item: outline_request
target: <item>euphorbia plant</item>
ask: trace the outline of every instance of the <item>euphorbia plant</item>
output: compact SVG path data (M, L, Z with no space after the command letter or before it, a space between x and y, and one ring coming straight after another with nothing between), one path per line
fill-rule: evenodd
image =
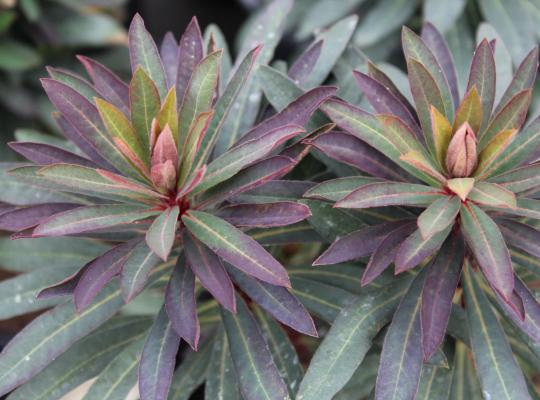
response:
M537 162L540 137L540 119L536 119L523 129L538 64L538 50L532 50L519 67L505 92L496 94L495 42L481 41L473 55L465 94L460 96L452 57L443 38L432 25L426 24L420 37L406 27L402 31L402 41L414 107L381 70L370 62L367 73L354 72L358 84L375 112L369 112L336 99L328 100L322 108L341 130L321 135L309 142L330 157L353 166L370 175L339 178L324 182L308 191L305 197L335 202L334 208L363 211L377 223L339 238L315 261L315 265L329 265L370 256L362 280L363 286L375 281L390 265L395 264L396 283L379 292L372 292L361 302L342 311L312 361L299 393L301 399L330 398L347 382L369 348L371 340L387 320L393 319L385 334L374 395L376 399L437 398L429 392L438 385L428 385L429 378L445 382L445 374L438 375L428 364L437 365L447 332L457 341L446 340L455 353L456 363L465 362L463 343L471 348L484 399L530 399L527 383L512 351L516 335L525 345L525 352L534 360L538 355L540 306L520 277L524 265L538 272L533 261L539 256L537 222L540 217L540 203L537 199L540 166ZM505 320L513 325L508 331L510 342L488 299L492 300ZM455 387L457 398L473 398L460 393L464 385ZM329 375L341 364L341 377Z
M66 279L40 292L40 298L52 298L73 294L74 308L70 300L38 318L18 335L0 356L0 393L6 393L32 378L79 338L112 317L124 303L133 300L145 287L167 282L163 306L145 339L145 329L139 328L131 353L135 358L144 338L139 369L139 390L142 399L166 399L181 338L196 350L201 336L196 300L205 288L223 308L223 318L242 393L249 399L266 387L252 377L261 370L275 395L285 399L289 393L254 319L233 284L283 324L305 334L317 336L312 319L299 301L288 290L291 285L285 268L246 232L251 229L287 226L303 220L311 214L306 206L290 200L251 202L239 196L273 179L275 187L306 153L302 139L307 135L303 127L322 101L336 93L334 87L319 87L311 90L274 115L240 133L237 125L246 121L245 115L235 115L237 101L249 101L257 113L261 94L241 91L251 82L250 72L263 48L249 42L229 76L220 73L222 50L217 48L216 37L210 36L206 46L195 19L178 42L168 33L159 51L138 15L129 29L129 48L133 75L127 85L106 67L87 57L79 57L93 82L66 71L50 67L50 77L41 81L57 111L56 118L73 151L43 143L15 142L10 147L34 163L12 170L9 174L34 186L45 188L69 201L44 203L9 209L0 216L0 229L14 231L14 238L37 238L73 235L108 240L112 247ZM285 15L288 2L277 2L258 20L271 26L278 5ZM271 58L272 44L263 57ZM201 334L214 335L215 328ZM100 396L98 388L91 396Z

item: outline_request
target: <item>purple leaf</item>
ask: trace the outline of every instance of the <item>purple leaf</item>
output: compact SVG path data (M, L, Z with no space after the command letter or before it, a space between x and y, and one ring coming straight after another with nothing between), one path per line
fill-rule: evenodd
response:
M372 62L368 61L368 72L369 76L377 81L390 91L394 97L398 99L409 111L413 117L417 120L416 110L404 95L400 91L395 85L391 79L381 70L375 66Z
M56 114L55 119L63 134L68 140L72 142L85 154L94 162L102 168L115 172L117 171L100 153L95 144L73 126L65 117Z
M326 265L335 264L356 259L362 257L369 256L391 232L407 223L403 221L397 221L395 222L389 222L367 227L339 238L318 258L314 261L313 265Z
M119 225L128 224L155 215L157 211L149 211L146 207L126 205L96 205L94 206L85 206L59 213L44 221L34 229L33 237L58 236L62 236L75 234L109 228Z
M497 221L502 234L507 244L522 250L536 257L540 257L540 232L531 226L517 221L506 219L502 219Z
M441 345L445 335L448 322L452 308L452 302L459 280L464 259L464 247L463 240L460 234L453 233L446 241L434 259L428 267L428 271L422 294L421 316L422 338L422 344L424 360L429 360Z
M74 292L74 300L77 312L85 310L104 287L116 276L120 273L126 257L139 240L132 240L116 246L102 255L92 261L84 267L84 270L77 283Z
M178 43L175 38L173 33L169 31L165 35L161 44L160 53L164 67L167 79L167 88L176 87L176 81L178 65L178 55L179 47Z
M412 222L405 225L400 226L389 233L379 244L372 254L367 266L362 277L362 286L368 285L370 283L380 275L394 260L400 246L407 236L411 234L415 229L415 224Z
M416 266L427 257L431 255L439 249L452 229L453 223L442 231L435 234L427 238L423 238L420 230L419 229L403 241L398 250L394 261L396 274L401 273L415 267Z
M112 138L108 133L103 125L97 108L85 98L68 86L50 79L42 79L41 82L51 101L55 106L74 127L78 131L86 138L105 160L120 171L129 176L133 174L133 168L116 146Z
M147 245L143 239L134 247L132 251L127 255L121 271L121 287L123 296L126 303L130 301L142 291L147 281L152 268L159 263L159 259L151 249Z
M218 210L217 215L235 226L250 227L273 227L290 225L303 220L311 216L309 208L305 205L294 202L285 201L283 202L256 204L243 204L231 205Z
M248 274L272 284L290 287L290 282L285 268L259 244L249 236L225 221L213 215L203 212L190 210L182 216L182 220L193 235L224 260Z
M467 243L475 258L491 286L497 290L505 299L509 299L513 291L514 283L514 276L511 259L506 244L500 231L495 222L481 209L477 206L469 202L462 207L460 211L461 221L461 228Z
M192 270L199 279L201 283L216 299L221 304L230 311L236 312L235 294L233 285L221 261L217 255L211 251L191 234L186 229L183 234L183 245L185 252L187 261Z
M175 332L165 310L164 306L156 318L144 345L139 366L139 389L141 400L166 400L170 387L175 366L176 356L180 343L180 338Z
M55 214L72 209L80 206L75 204L59 203L51 203L49 204L40 204L28 207L20 208L16 208L10 211L0 214L0 230L10 231L12 232L21 231L35 226L42 222L45 219Z
M487 40L485 38L478 46L475 51L472 61L470 69L469 79L466 91L467 92L475 85L480 96L483 110L483 116L482 129L486 127L492 112L495 95L495 90L496 68L493 53Z
M161 213L154 221L146 233L146 241L148 245L156 255L157 255L164 261L166 261L172 249L176 234L176 228L180 211L178 206L174 206L169 208Z
M265 135L272 130L281 126L288 124L303 126L308 122L309 118L322 102L335 94L337 90L335 87L326 86L322 86L308 91L292 102L280 112L262 122L249 131L237 142L235 146L260 137Z
M44 288L38 293L37 298L40 299L45 299L59 297L68 295L72 295L74 291L77 284L87 268L89 264L86 264L84 267L68 276L62 280L50 286Z
M345 163L371 175L389 180L402 181L406 180L402 173L400 168L381 153L372 147L350 134L332 131L328 133L321 135L307 142L330 157L338 161Z
M296 165L296 161L288 157L282 156L273 156L248 167L241 171L236 175L228 180L219 184L202 194L199 205L200 208L226 200L241 193L255 188L264 184L269 181L281 178L287 173Z
M341 208L364 208L379 207L393 205L404 205L415 206L428 205L445 194L439 189L429 186L416 184L389 182L382 182L380 183L373 183L362 186L349 194L335 204L334 207Z
M29 160L39 165L46 165L58 163L65 163L85 166L87 167L96 168L97 166L94 162L58 147L46 144L27 142L12 142L8 145L14 150Z
M422 350L420 316L421 295L426 275L425 270L415 277L395 313L384 340L375 388L375 400L415 399L422 367Z
M237 300L238 313L234 314L222 309L221 313L230 349L230 355L233 361L238 379L238 383L244 399L289 399L287 388L272 357L267 344L255 320L244 301L239 296Z
M318 336L313 320L302 304L286 288L269 284L250 277L233 267L229 267L228 270L236 284L253 300L282 323L301 333L316 337Z
M150 77L157 87L159 91L161 98L164 99L167 92L167 83L163 65L156 45L150 34L146 29L143 20L138 13L133 18L129 28L128 37L129 50L132 72L134 73L140 65Z
M432 52L442 69L442 71L448 82L455 108L457 108L459 103L459 94L457 76L454 61L452 55L444 38L440 32L436 29L434 25L428 22L423 25L421 37Z
M129 90L128 85L109 69L98 62L85 56L77 56L89 74L96 88L103 96L106 100L113 104L126 114L129 114Z
M197 350L200 332L200 328L197 316L195 292L195 277L184 256L180 255L166 290L165 299L165 307L173 328L175 332L191 346L195 350Z
M538 67L538 47L535 47L524 59L516 71L512 80L500 100L493 114L497 114L507 103L511 98L524 89L529 89L533 87Z
M358 85L365 95L370 103L377 113L390 114L397 116L413 131L419 140L423 140L423 134L417 122L405 104L402 103L401 100L394 95L391 90L375 79L365 74L358 71L353 71L356 81Z
M289 78L293 80L298 86L303 87L309 76L309 75L315 66L320 57L323 44L323 40L319 40L308 47L298 58L288 70L288 74Z
M509 305L496 291L495 293L500 305L505 311L506 316L512 320L517 327L537 345L540 343L540 305L535 297L517 275L515 275L514 288L514 295L520 299L523 307L523 311L522 315L518 315L514 306Z
M178 98L183 99L185 93L193 72L196 66L202 59L204 55L204 44L199 25L197 19L194 17L181 37L178 49L176 85Z

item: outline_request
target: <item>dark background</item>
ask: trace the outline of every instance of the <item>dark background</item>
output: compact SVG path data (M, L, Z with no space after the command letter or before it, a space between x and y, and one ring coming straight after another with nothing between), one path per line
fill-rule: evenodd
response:
M178 39L178 37L190 21L192 17L196 15L198 19L202 29L211 23L218 25L223 31L226 36L229 43L233 43L232 42L238 29L247 16L246 10L235 0L132 0L129 5L128 9L130 14L126 19L126 24L130 21L133 15L137 12L141 14L145 22L147 28L158 42L168 30L172 31Z

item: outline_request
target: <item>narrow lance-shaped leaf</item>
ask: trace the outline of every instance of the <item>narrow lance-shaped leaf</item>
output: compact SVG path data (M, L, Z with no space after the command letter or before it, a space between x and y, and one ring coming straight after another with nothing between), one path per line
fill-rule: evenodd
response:
M418 61L427 73L426 77L431 76L435 82L435 86L440 93L443 107L438 110L443 112L450 121L454 116L454 105L452 93L446 76L438 60L430 49L426 44L424 40L407 27L403 27L402 32L402 41L403 49L409 69L411 61ZM411 80L411 89L415 98L415 102L417 101L414 92L416 90L413 86ZM425 82L417 82L423 86ZM420 120L423 119L419 114Z
M402 119L416 135L419 140L423 140L422 132L417 122L408 108L401 100L392 93L391 89L387 87L376 79L358 71L353 71L357 83L376 112L386 114L392 114Z
M171 88L167 94L161 105L161 108L157 114L156 119L158 124L161 129L168 125L172 132L174 137L177 138L178 136L178 108L177 95L175 90ZM151 124L150 127L151 130Z
M182 254L176 263L165 294L165 308L172 327L178 336L184 339L195 351L198 347L200 328L197 316L195 293L195 277L184 256Z
M94 60L84 56L77 56L90 76L98 92L103 95L105 99L119 108L126 113L129 111L129 88L120 78L105 66Z
M431 22L426 22L422 28L421 37L432 52L440 66L449 86L453 101L454 107L458 107L459 97L459 93L456 69L452 55L444 37L435 27Z
M317 40L309 46L295 61L291 66L288 71L288 75L292 80L297 81L300 86L304 86L308 78L319 58L320 57L323 44L323 40Z
M282 323L301 333L316 337L318 336L314 323L309 314L299 301L284 287L269 284L250 277L239 271L229 267L228 270L237 285L253 300Z
M39 165L48 165L58 163L64 163L80 165L93 168L97 167L97 164L92 161L58 147L46 144L39 143L25 142L18 141L9 143L9 147L29 160Z
M442 196L443 193L438 189L433 187L415 184L388 182L382 183L374 183L363 186L354 191L335 204L335 207L346 208L365 208L386 206L393 205L417 205L419 206L430 203Z
M234 145L237 146L248 141L264 136L274 129L287 125L296 124L294 125L303 126L308 122L309 118L322 103L336 93L337 88L332 86L322 86L310 90L301 95L291 102L279 112L275 115L265 120L244 134Z
M330 399L347 383L364 358L371 346L373 339L379 331L391 318L394 310L409 285L410 279L404 279L373 293L365 293L354 303L341 311L323 340L311 361L310 365L302 382L297 396L298 400Z
M228 180L217 185L205 192L201 193L199 207L207 206L213 204L221 202L241 193L262 185L272 180L279 179L287 173L296 165L296 161L288 157L279 155L267 158L252 165L244 169Z
M476 134L479 134L483 119L483 110L480 96L477 89L476 84L470 88L457 108L456 115L453 126L453 131L456 131L467 121Z
M180 338L173 329L172 324L168 318L164 307L162 307L153 325L144 345L139 368L139 380L138 385L141 399L166 400L170 387L175 364L176 356L180 342Z
M512 264L509 253L501 233L493 220L483 211L477 206L470 203L461 208L460 213L463 233L469 247L470 248L488 281L494 288L500 292L503 297L508 298L512 295L514 283Z
M294 202L285 201L281 202L258 204L243 204L231 205L218 210L217 215L236 226L253 227L269 227L290 225L308 218L311 215L308 206Z
M301 364L296 350L284 328L276 321L263 312L260 307L255 307L254 312L259 323L263 336L266 340L269 346L270 351L278 369L289 390L290 397L295 399L299 384L303 376L303 368Z
M445 242L435 258L428 267L428 271L422 294L421 317L422 339L422 344L424 360L429 360L442 343L446 332L446 329L452 308L452 301L460 276L464 258L464 246L462 238L459 234L452 234Z
M476 49L472 61L470 69L469 79L467 87L467 91L471 90L474 85L477 90L481 100L483 112L482 113L482 128L486 127L491 115L492 110L495 97L495 82L496 74L495 63L492 50L487 40L485 38Z
M222 309L222 315L233 361L236 370L241 392L246 400L278 400L289 399L287 387L280 376L267 345L254 318L243 300L238 296L237 301L238 311L236 315Z
M167 81L167 87L169 88L174 87L176 82L177 68L178 47L178 43L175 36L172 32L168 31L163 38L162 42L161 42L159 51L162 60Z
M209 164L205 176L202 181L195 190L196 193L203 191L231 177L243 168L259 160L267 155L276 147L283 142L304 132L302 127L294 125L288 125L272 130L259 138L256 138L233 148L224 153Z
M447 118L434 107L431 105L430 111L431 121L431 125L433 136L433 142L435 150L435 155L440 167L444 167L446 158L447 151L452 135L452 127Z
M57 214L36 227L33 233L33 237L54 236L62 236L94 231L130 223L156 215L156 211L149 211L147 207L123 205L97 205L95 206L87 206Z
M395 313L385 338L382 351L375 392L375 400L413 399L416 392L420 377L422 362L421 329L420 324L420 311L422 299L421 295L427 271L423 270L414 279Z
M42 399L60 399L69 392L101 372L117 354L132 343L137 341L144 337L150 322L147 317L124 317L116 318L85 337L73 345L63 354L51 362L46 369L9 395L14 400L25 400L38 397Z
M126 303L132 300L144 287L148 279L151 269L157 265L159 261L159 257L150 249L144 240L142 240L137 244L125 259L122 268L120 281L123 296Z
M169 395L168 400L188 400L201 384L205 381L213 344L212 340L207 340L199 350L195 351L189 351L173 375L173 379Z
M163 260L166 261L172 249L174 243L179 213L180 211L178 206L174 206L162 212L153 222L146 233L146 241L151 250Z
M205 394L205 400L241 400L241 396L239 391L236 374L230 353L227 337L222 324L216 335L210 361L207 372L207 377L204 388Z
M137 243L136 241L129 241L116 246L91 262L84 267L84 271L78 280L74 292L74 301L77 311L79 312L87 308L100 291L117 275L119 274L126 257Z
M73 304L69 302L59 306L35 319L21 331L0 354L0 394L6 394L21 384L27 381L48 365L52 360L61 354L72 344L82 337L95 329L115 314L123 304L120 294L115 285L111 285L101 293L91 306L80 313L76 312Z
M491 121L485 131L481 136L478 145L479 151L483 150L494 138L499 132L507 130L516 130L520 129L525 120L531 100L531 89L526 89L518 93L508 101L508 102Z
M203 41L199 25L197 19L193 17L180 39L177 56L176 65L176 75L175 77L176 89L179 99L183 99L187 89L188 85L196 66L202 59L204 54ZM169 82L170 84L175 82Z
M495 109L494 113L497 114L504 105L521 90L531 88L535 80L538 67L538 47L535 47L523 60L516 71L513 78L508 87L500 99L499 103Z
M269 283L282 286L290 286L289 280L286 271L283 266L256 242L248 236L230 224L219 218L207 213L199 211L190 211L183 215L182 220L195 237L206 245L219 256L234 266L251 275Z
M485 182L478 182L468 195L469 199L479 204L496 207L511 208L517 207L517 201L514 193L503 187L497 184Z
M15 232L30 228L37 225L45 219L55 214L72 209L79 206L75 204L63 203L49 203L47 204L43 204L21 208L14 207L14 209L0 214L0 229L2 230Z
M105 160L121 172L128 176L134 176L133 168L114 143L112 137L105 131L98 111L95 106L71 88L61 83L48 79L42 79L41 82L51 101L78 133L84 137L84 141Z
M476 278L468 265L464 271L464 285L467 314L469 325L469 331L474 358L484 395L488 394L491 398L502 399L531 399L521 370L517 364L502 328L488 301L480 288Z
M395 163L390 160L385 156L367 144L352 135L333 131L326 134L320 135L313 139L307 139L304 141L313 146L335 160L345 163L354 167L373 176L396 181L403 181L407 180L403 173L397 168Z
M215 111L214 116L208 129L208 133L203 139L200 148L201 149L196 156L194 167L195 168L205 163L210 156L217 139L220 135L221 129L235 103L235 100L246 82L251 72L256 59L260 51L261 47L256 47L247 54L235 71L222 94L219 97L215 105Z
M137 371L140 359L140 355L143 344L143 340L138 340L127 347L120 353L104 368L90 388L84 399L87 400L112 400L118 398L125 398L133 387L137 384Z
M140 15L136 14L133 19L129 28L129 40L130 56L132 72L135 72L138 66L142 67L156 85L162 98L165 97L167 89L167 82L163 65L156 45L150 34L146 29L143 21Z
M431 127L431 120L430 113L431 107L435 107L440 113L445 113L444 102L439 88L433 77L427 69L419 62L413 58L409 58L407 63L412 94L416 104L420 121L427 146L431 153L435 155L435 148L433 140L433 135Z
M396 273L401 273L416 266L425 259L430 256L438 250L452 229L453 223L451 223L448 227L428 238L424 238L421 234L420 230L416 231L407 238L400 246L398 250L394 261L396 269Z
M139 67L134 72L130 85L130 104L131 120L135 131L141 144L144 154L143 162L149 163L150 145L150 133L152 129L152 120L158 113L160 109L160 100L158 90L154 83L144 69Z
M517 132L516 128L509 130L504 130L495 135L492 140L488 143L479 155L478 165L474 174L481 179L489 176L491 168L496 162L498 158L511 143Z
M147 139L145 140L141 132L136 133L128 118L117 108L113 105L101 99L96 98L95 102L103 121L109 132L114 138L118 138L125 142L131 151L142 161L148 165L149 156L148 141ZM136 114L133 121L137 122L137 116L140 115L139 112L144 112L134 104L132 104L134 108L134 114ZM147 131L144 136L148 136Z
M418 226L421 233L424 238L427 238L443 230L453 223L461 207L461 202L458 196L446 196L433 202L426 210L422 212L418 218Z
M362 277L362 286L368 285L370 283L382 274L387 267L394 261L400 247L404 240L415 230L415 226L412 222L398 227L387 235L378 245L372 254Z
M212 105L219 78L219 68L222 51L219 50L205 57L197 66L194 71L181 104L179 114L179 133L178 140L179 148L183 149L189 132L196 119L201 113L208 112L212 109Z
M379 245L390 232L404 224L404 221L384 223L367 227L339 238L318 258L314 261L313 265L326 265L335 264L371 255L371 254Z
M199 279L201 283L216 299L223 306L230 311L235 312L236 310L234 288L227 272L218 256L211 251L190 233L186 231L183 234L183 244L185 251L187 260L192 270Z

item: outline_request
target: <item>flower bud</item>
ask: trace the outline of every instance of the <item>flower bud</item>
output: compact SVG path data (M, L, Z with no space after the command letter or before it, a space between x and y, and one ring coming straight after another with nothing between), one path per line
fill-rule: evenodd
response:
M451 177L467 177L471 175L475 169L477 164L476 138L474 132L468 123L466 122L460 126L453 136L448 146L446 158L446 167Z
M151 177L152 181L157 188L163 191L172 191L176 185L178 165L178 151L171 131L168 124L159 135L155 141L153 148L151 159Z

